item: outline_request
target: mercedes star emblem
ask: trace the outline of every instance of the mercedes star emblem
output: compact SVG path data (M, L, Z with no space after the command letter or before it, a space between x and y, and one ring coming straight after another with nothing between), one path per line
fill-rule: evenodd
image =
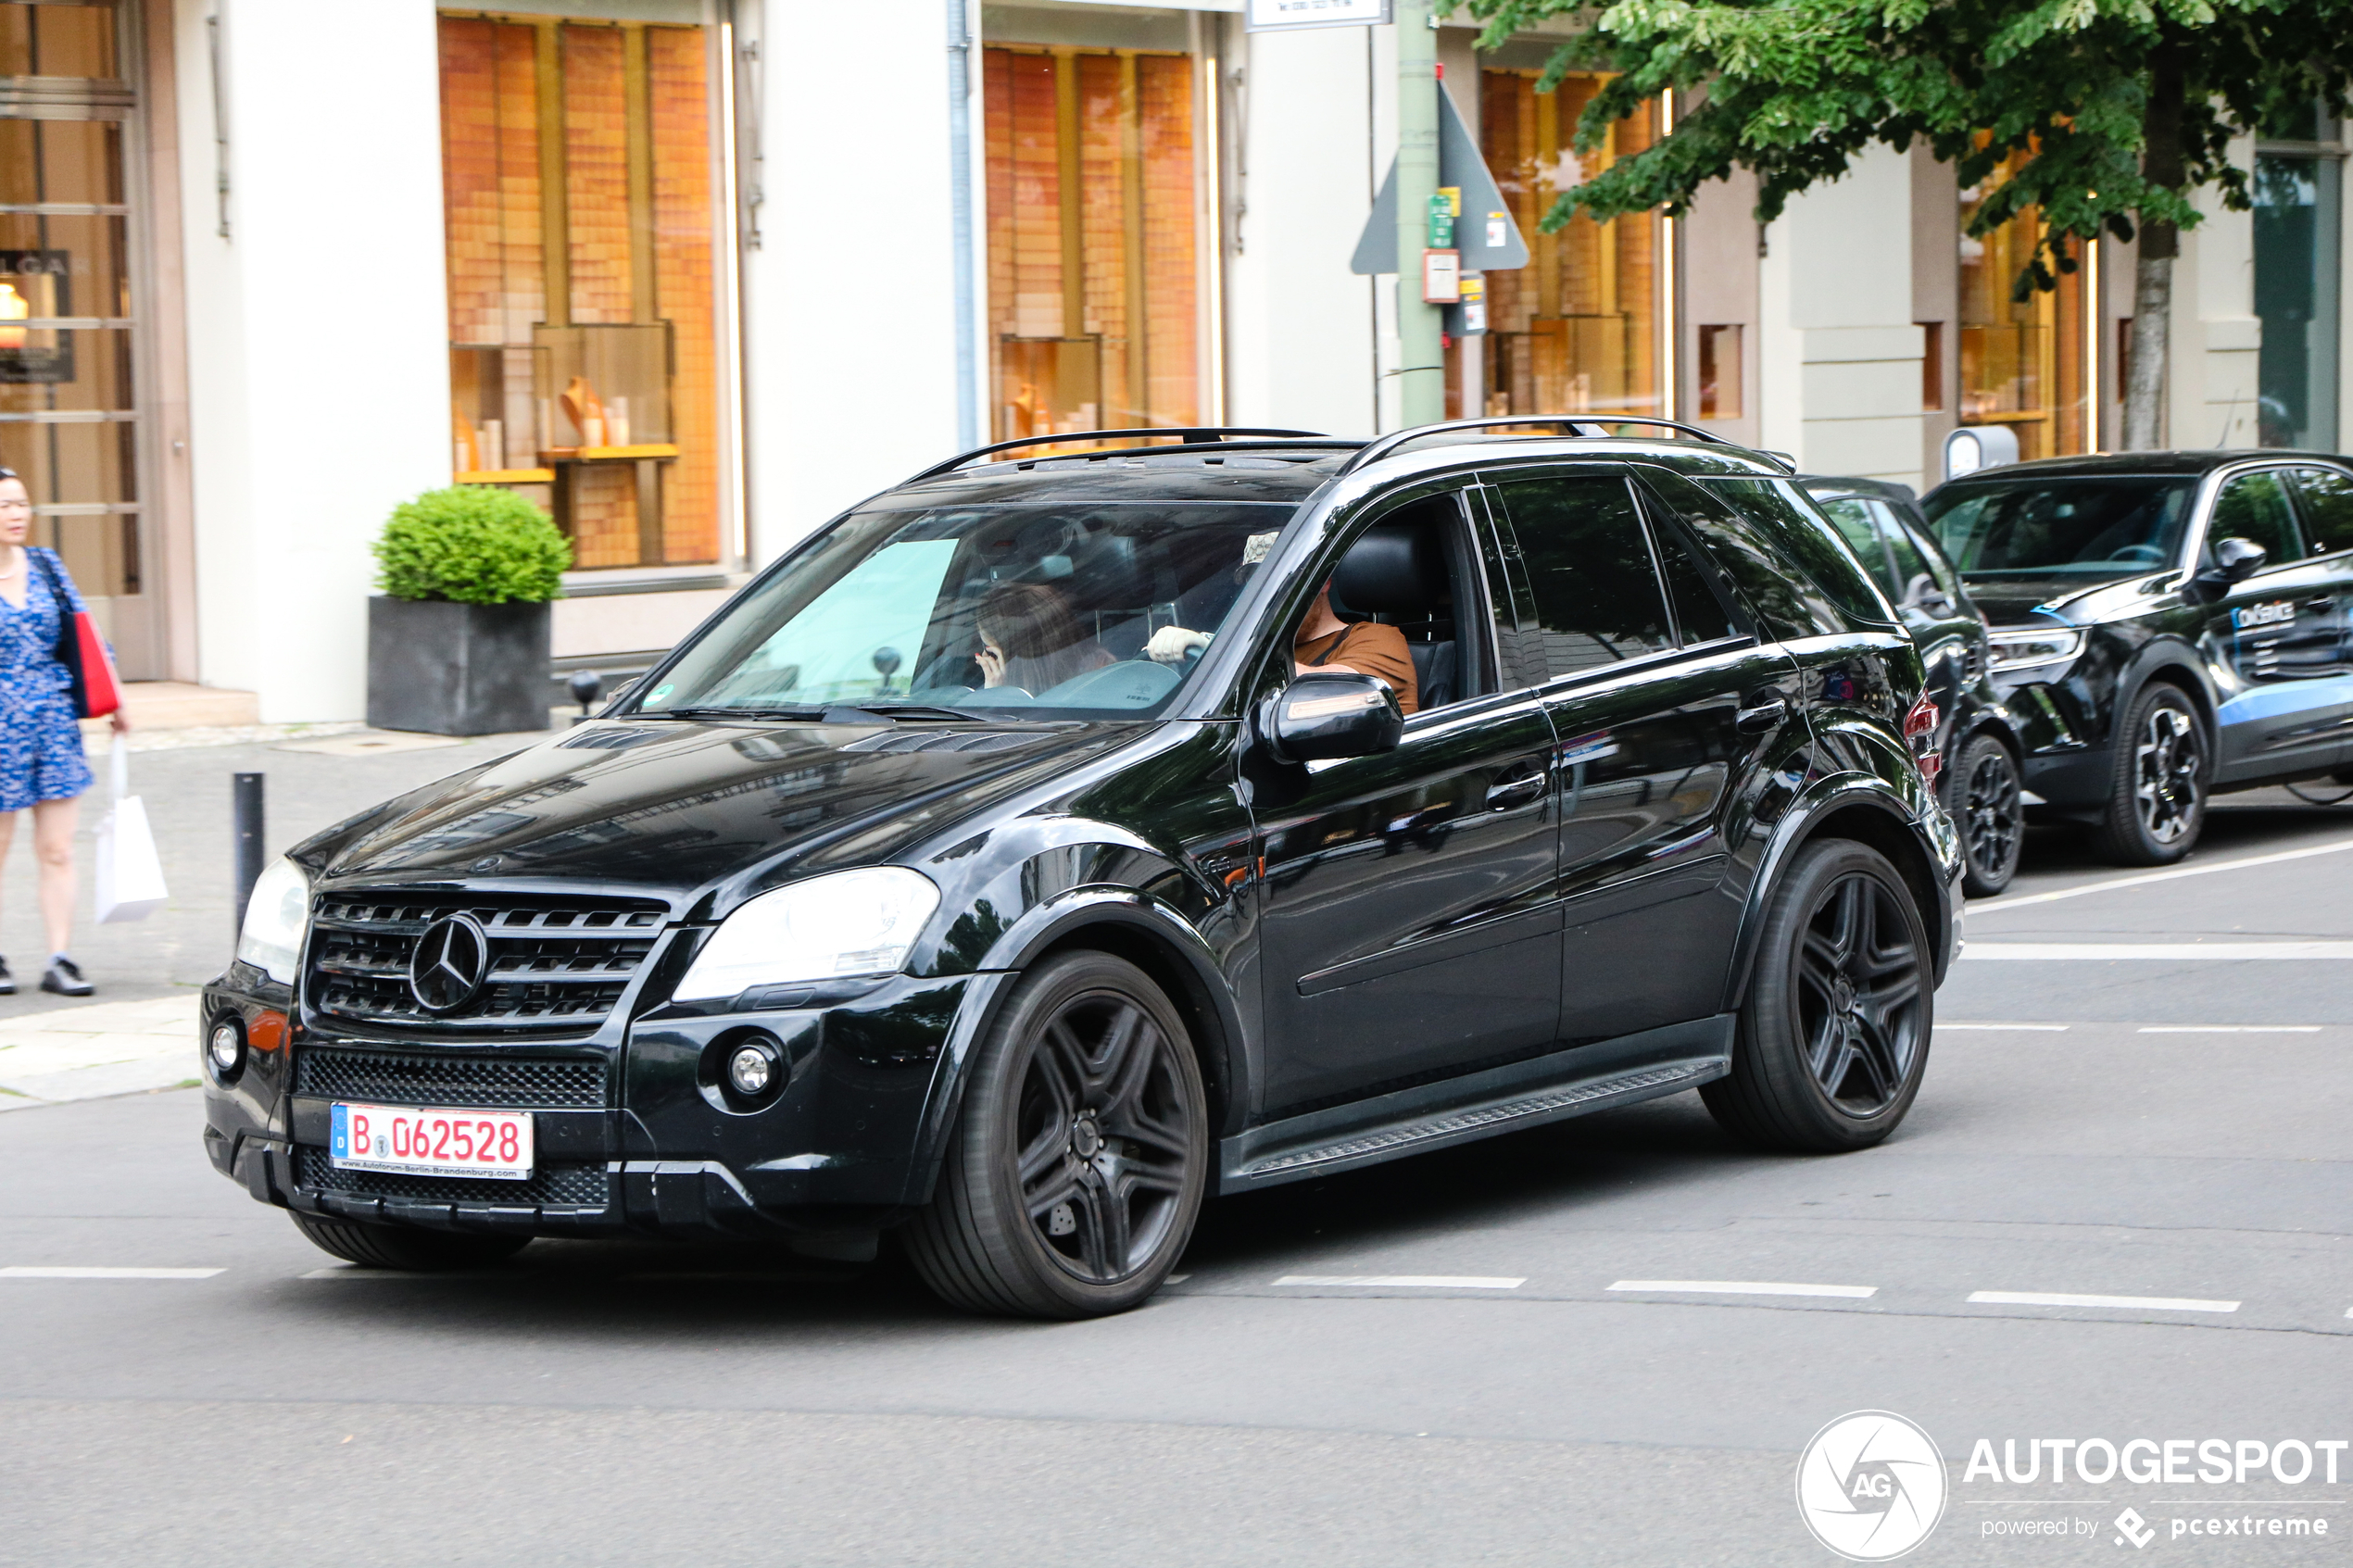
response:
M487 976L489 966L488 935L472 916L459 912L433 922L420 938L409 967L409 985L420 1006L438 1015L455 1011L475 997Z

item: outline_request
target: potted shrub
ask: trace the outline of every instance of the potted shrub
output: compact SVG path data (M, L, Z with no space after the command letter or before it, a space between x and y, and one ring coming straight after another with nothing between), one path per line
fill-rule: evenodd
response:
M374 547L382 594L371 599L367 721L372 727L459 735L545 729L547 725L550 658L549 601L560 594L560 574L572 562L572 546L544 512L518 495L497 487L465 485L430 491L396 508Z

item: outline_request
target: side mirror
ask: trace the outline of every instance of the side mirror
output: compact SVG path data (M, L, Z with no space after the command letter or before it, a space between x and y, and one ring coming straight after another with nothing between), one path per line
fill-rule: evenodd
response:
M2195 581L2208 600L2219 597L2232 586L2252 575L2266 564L2268 552L2263 546L2244 537L2233 536L2215 542L2209 552L2212 565L2196 574Z
M1938 586L1933 577L1926 572L1916 575L1906 586L1903 608L1914 608L1931 617L1943 618L1952 614L1955 607L1952 601Z
M1258 728L1272 756L1287 763L1375 755L1395 748L1402 736L1403 719L1393 692L1374 677L1352 673L1312 673L1300 676L1262 708Z
M2267 549L2262 546L2243 536L2221 539L2213 548L2216 572L2225 581L2235 583L2252 575L2267 563Z

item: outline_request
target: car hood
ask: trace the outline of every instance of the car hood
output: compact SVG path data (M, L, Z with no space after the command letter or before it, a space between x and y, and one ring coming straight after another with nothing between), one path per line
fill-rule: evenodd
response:
M2104 583L2087 581L2081 574L2055 574L2016 577L2006 573L1990 575L1964 574L1966 592L1994 627L2050 618L2035 614L2043 606L2088 595L2107 598L2119 584L2137 582L2133 576ZM2080 619L2072 605L2056 613L2070 621Z
M661 897L685 919L713 890L736 878L741 896L813 871L879 862L991 803L1058 776L1159 726L1137 721L992 726L762 724L648 721L598 722L384 803L304 843L293 855L317 876L392 884L490 880L527 886L555 880Z

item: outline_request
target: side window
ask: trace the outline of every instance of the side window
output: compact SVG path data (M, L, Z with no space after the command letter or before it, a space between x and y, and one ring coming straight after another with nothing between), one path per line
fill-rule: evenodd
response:
M1739 634L1722 598L1711 584L1702 566L1671 525L1655 525L1652 531L1660 567L1682 644L1687 646L1728 638Z
M1816 497L1818 506L1865 569L1891 598L1901 601L1903 585L1893 578L1869 502L1856 497Z
M1487 525L1480 529L1481 556L1493 624L1500 689L1509 691L1522 690L1541 684L1547 679L1541 632L1504 555L1509 534L1497 505L1486 510ZM1479 491L1476 506L1485 506L1493 491Z
M2231 537L2244 537L2265 547L2268 564L2278 565L2302 558L2295 519L2278 470L2264 470L2242 475L2227 483L2217 499L2206 546L2209 553L2215 542Z
M2353 477L2334 469L2301 468L2291 470L2293 483L2302 505L2303 524L2310 553L2318 556L2353 549Z
M1560 474L1534 479L1504 479L1496 485L1528 596L1527 611L1540 635L1546 678L1573 674L1668 649L1673 644L1660 582L1631 491L1623 478Z

